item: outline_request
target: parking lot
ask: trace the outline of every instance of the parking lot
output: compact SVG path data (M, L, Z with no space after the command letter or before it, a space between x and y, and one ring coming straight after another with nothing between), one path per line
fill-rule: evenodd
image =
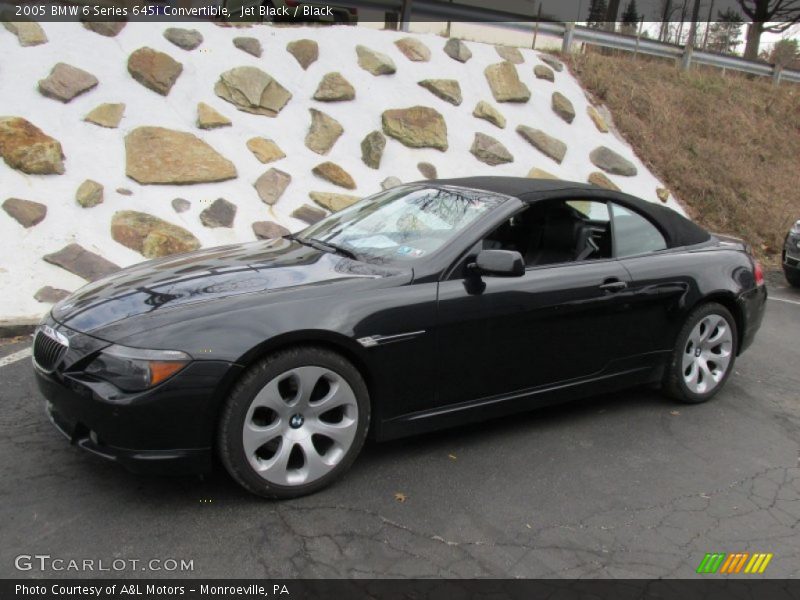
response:
M273 503L246 494L221 471L203 480L138 477L69 446L48 421L33 383L29 359L2 361L30 346L26 340L0 346L0 442L0 533L0 577L84 576L308 577L691 577L707 552L766 552L775 554L764 577L793 577L800 575L800 294L774 279L764 325L753 347L741 357L725 390L709 403L696 406L676 405L649 388L599 397L501 420L384 444L369 443L349 474L332 488L299 500ZM142 560L134 566L108 572L16 570L15 557L42 554L66 560ZM151 559L191 561L192 571L142 571Z

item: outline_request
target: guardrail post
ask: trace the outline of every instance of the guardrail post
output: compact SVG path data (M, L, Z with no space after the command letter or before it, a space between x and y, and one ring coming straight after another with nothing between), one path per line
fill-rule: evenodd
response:
M565 26L564 36L561 50L562 54L568 54L571 52L571 48L574 36L574 31L575 23L566 23Z
M683 71L687 71L690 69L692 60L693 47L691 43L687 42L682 56L680 62L680 69Z
M409 32L409 29L411 17L411 12L412 0L403 0L402 5L400 19L400 27L401 31L405 32Z
M780 65L776 64L773 66L773 70L772 81L774 86L778 86L780 84L783 67Z

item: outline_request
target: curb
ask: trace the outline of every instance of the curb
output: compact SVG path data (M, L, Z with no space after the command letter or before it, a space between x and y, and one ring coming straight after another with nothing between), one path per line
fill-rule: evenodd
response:
M27 335L31 334L39 323L39 319L30 317L25 318L7 319L0 319L0 338L6 338Z

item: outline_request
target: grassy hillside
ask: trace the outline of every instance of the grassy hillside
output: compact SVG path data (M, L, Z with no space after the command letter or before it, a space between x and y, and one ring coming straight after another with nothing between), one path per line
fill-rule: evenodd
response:
M570 66L584 86L610 109L618 129L633 146L641 159L666 183L695 219L710 230L740 236L750 242L761 257L774 264L779 260L783 237L790 224L800 217L800 85L786 83L774 88L769 81L721 74L719 70L701 70L681 74L671 63L629 57L610 57L591 53L572 57Z

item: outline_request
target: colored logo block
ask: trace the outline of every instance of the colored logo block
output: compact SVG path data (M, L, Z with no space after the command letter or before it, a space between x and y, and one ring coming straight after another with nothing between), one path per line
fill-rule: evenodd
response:
M737 574L741 573L748 574L763 574L773 557L773 553L744 553L707 553L696 570L697 573L704 574Z

